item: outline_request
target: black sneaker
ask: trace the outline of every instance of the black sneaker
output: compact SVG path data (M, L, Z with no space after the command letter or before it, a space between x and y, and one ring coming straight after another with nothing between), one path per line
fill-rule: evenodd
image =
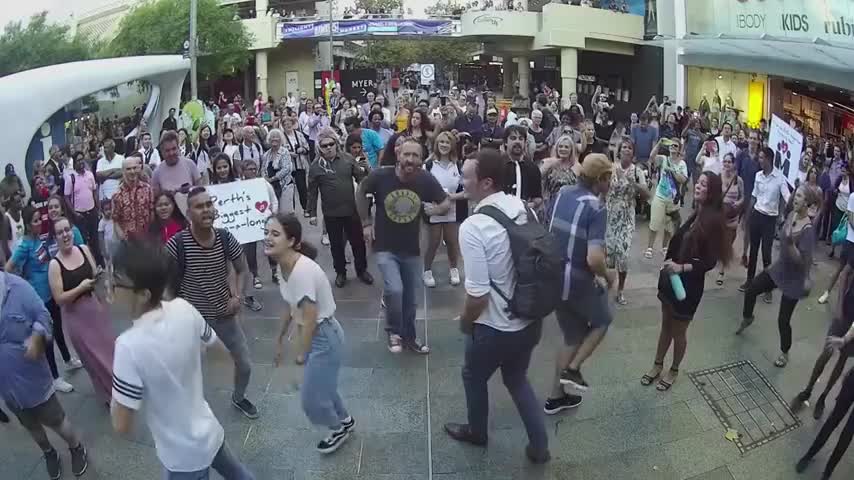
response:
M272 282L277 285L279 284L279 278L277 274L275 273L273 273L272 276Z
M59 455L55 449L51 449L50 451L44 452L45 461L48 474L51 480L57 480L61 477L62 473L61 462Z
M355 421L353 417L349 416L341 422L342 427L346 429L348 432L352 431L355 425Z
M349 430L343 425L339 429L330 431L329 436L318 443L316 448L321 453L327 454L332 453L339 449L349 437Z
M738 291L743 293L746 292L749 286L749 282L746 281L738 287Z
M567 368L561 372L560 381L561 385L568 385L575 389L578 392L587 392L590 387L584 379L579 370Z
M232 399L232 405L244 414L247 418L252 419L257 419L259 416L258 410L248 399L244 398L238 402Z
M809 390L805 390L801 392L795 397L795 401L801 403L805 402L809 400L811 396L811 391Z
M556 399L547 398L544 408L544 412L549 415L553 415L565 410L578 407L582 402L582 398L581 396L565 394L564 396Z
M817 420L822 417L825 409L825 398L826 397L822 396L818 398L815 405L813 417Z
M811 462L813 460L812 459L805 456L804 455L797 463L795 468L797 473L803 473Z
M86 472L88 465L88 455L85 446L81 443L75 448L70 448L69 450L71 455L72 473L77 477L81 476Z
M0 423L9 423L9 418L1 409L0 412Z

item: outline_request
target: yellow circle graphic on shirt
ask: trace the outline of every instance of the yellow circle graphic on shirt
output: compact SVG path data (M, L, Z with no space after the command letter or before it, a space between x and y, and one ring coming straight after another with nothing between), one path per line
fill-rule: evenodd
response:
M420 211L421 201L417 193L408 189L401 189L390 192L385 199L384 204L387 217L392 221L400 224L409 223L416 219Z

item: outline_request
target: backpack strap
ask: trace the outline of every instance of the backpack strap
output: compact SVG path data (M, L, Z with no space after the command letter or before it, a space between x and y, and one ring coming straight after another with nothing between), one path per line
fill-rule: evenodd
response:
M504 229L508 231L508 242L509 240L509 230L517 226L515 222L511 219L502 211L496 207L491 205L487 205L478 209L477 213L483 214L493 219L501 225ZM494 280L490 279L490 285L509 306L511 299L502 292L493 281Z

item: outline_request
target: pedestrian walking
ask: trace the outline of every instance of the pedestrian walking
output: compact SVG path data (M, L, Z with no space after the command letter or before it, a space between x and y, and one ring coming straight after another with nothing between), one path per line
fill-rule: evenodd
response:
M497 220L486 214L477 215L478 210L488 206L496 209L519 226L529 222L527 208L521 200L503 192L505 160L499 151L485 148L475 160L468 160L463 167L465 190L471 199L478 204L475 214L466 219L459 231L466 273L466 300L460 320L460 328L466 336L465 359L462 374L466 395L468 424L448 423L444 426L446 433L455 440L485 447L488 440L488 416L489 408L488 381L498 369L524 423L529 440L525 453L533 463L546 463L550 458L543 415L539 410L536 396L527 377L531 356L542 335L542 319L521 319L508 313L508 303L500 292L514 292L516 279L509 234Z
M234 361L234 389L231 404L248 418L254 419L259 417L257 408L245 395L251 375L251 362L246 337L237 317L247 283L248 270L241 245L228 230L214 228L213 223L216 212L211 196L203 187L197 187L188 192L188 207L189 227L174 235L166 244L166 250L177 263L177 272L175 276L174 294L185 299L199 311L229 351ZM229 262L233 268L236 275L235 289L230 282Z
M590 387L582 375L580 370L584 363L594 352L604 337L613 319L613 314L607 294L616 281L614 273L607 268L605 247L606 209L600 198L607 193L613 172L613 163L603 154L590 154L584 161L576 186L562 188L556 197L549 222L549 229L557 238L561 252L566 252L561 302L557 305L556 316L564 337L564 345L559 347L552 389L544 408L546 414L554 414L566 409L578 406L582 402L579 395L569 394L564 390L564 385L568 385L578 394L588 391Z
M854 403L854 369L850 369L845 378L835 404L833 411L823 425L813 443L805 454L798 462L795 470L799 473L804 472L814 458L827 442L832 434L843 421ZM826 465L821 477L822 480L829 480L839 462L845 454L854 436L854 415L850 415L842 430L836 445ZM854 329L843 337L837 337L832 341L839 347L852 343L854 339Z
M201 355L206 348L216 343L217 335L196 308L183 299L163 300L167 285L163 280L169 273L172 263L160 244L141 239L133 239L118 246L114 263L115 268L116 302L129 310L133 319L132 326L117 338L113 368L111 416L114 430L125 435L133 429L135 415L145 405L145 420L154 440L156 455L166 471L164 478L170 480L189 479L208 480L211 467L227 480L254 480L254 476L239 462L226 443L223 429L204 397Z
M688 170L680 146L680 141L677 137L672 139L663 139L656 143L653 152L658 152L659 143L667 145L669 155L655 155L655 160L658 177L656 189L651 201L648 242L644 257L652 260L654 253L654 244L658 233L662 231L662 253L666 253L672 234L678 226L674 220L674 216L679 210L679 203L683 186L688 180Z
M799 300L809 294L811 282L810 273L817 237L812 219L817 213L821 198L815 190L798 188L794 195L793 210L785 220L781 233L780 244L781 250L777 261L753 280L745 294L742 323L737 333L740 334L754 322L753 312L757 295L779 288L782 293L778 318L781 354L774 363L776 367L785 367L788 362L788 353L792 343L791 318Z
M343 353L344 335L342 327L335 316L336 306L331 287L324 271L314 260L318 251L313 246L302 240L302 226L295 215L278 213L267 221L263 252L275 261L281 274L280 291L285 302L282 327L278 337L274 365L282 365L284 354L284 342L294 318L301 327L295 349L305 362L301 399L303 411L313 424L328 428L328 435L317 444L316 449L322 453L332 453L341 447L355 427L355 421L347 411L338 392L338 379Z
M51 480L58 480L62 475L62 464L59 455L51 443L44 428L48 427L60 436L68 445L71 456L72 473L76 476L82 476L88 468L87 452L79 434L69 421L55 393L51 372L45 359L45 347L52 342L52 330L50 314L34 288L21 278L0 271L0 396L44 454L47 472ZM0 411L0 423L8 423L8 417Z
M668 391L677 378L687 347L686 333L704 293L705 274L715 268L719 261L727 265L732 255L731 245L724 238L725 220L722 208L722 189L720 177L712 172L703 172L694 187L695 211L676 232L671 240L659 275L658 288L658 297L661 303L662 321L653 368L641 378L642 385L649 385L661 377L656 388L660 391ZM680 300L674 290L672 276L677 275L684 288L685 297ZM662 375L664 359L672 344L673 356L670 369Z
M724 213L726 222L726 227L725 231L726 239L732 245L737 235L737 231L740 217L744 207L746 199L743 180L738 175L736 170L734 157L728 153L723 156L721 179L722 180ZM725 271L722 264L716 283L719 287L724 285Z
M450 209L450 200L434 177L422 169L423 149L419 141L406 137L399 149L397 165L393 168L380 168L372 171L360 184L357 194L357 204L363 227L365 240L374 245L378 266L382 273L389 351L393 353L400 353L403 348L421 354L429 353L429 347L416 340L415 319L417 305L416 294L423 267L420 255L420 224L422 212L427 215L442 215ZM370 217L368 193L373 194L377 206L375 223Z
M59 249L56 256L49 263L49 285L54 300L60 307L63 321L72 344L82 360L83 366L89 376L99 400L105 404L109 404L111 387L111 373L115 340L108 310L105 306L94 294L98 271L93 257L88 247L74 245L71 220L61 217L55 221L53 226Z

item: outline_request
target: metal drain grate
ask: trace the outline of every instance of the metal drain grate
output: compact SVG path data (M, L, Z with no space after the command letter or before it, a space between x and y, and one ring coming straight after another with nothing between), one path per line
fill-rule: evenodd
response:
M734 441L742 454L765 444L799 427L801 422L776 390L750 361L740 361L734 363L690 373L689 376L724 427L739 432L739 438Z

